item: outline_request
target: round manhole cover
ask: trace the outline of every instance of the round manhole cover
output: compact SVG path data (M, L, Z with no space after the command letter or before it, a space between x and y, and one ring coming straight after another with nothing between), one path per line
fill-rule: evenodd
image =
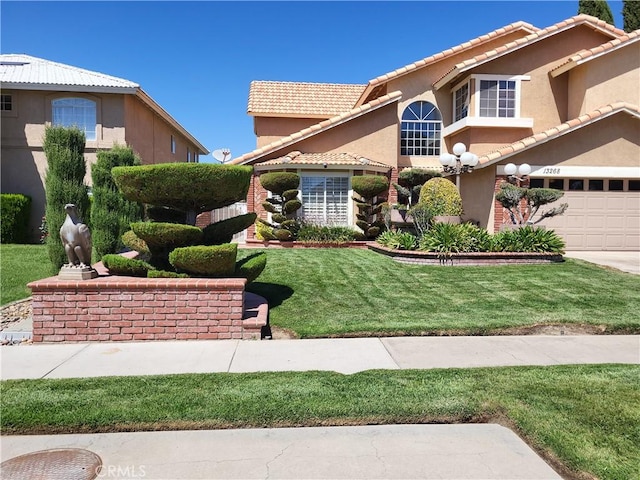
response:
M102 462L99 456L90 451L82 449L50 449L30 453L12 458L0 464L0 477L4 480L91 480L97 478Z

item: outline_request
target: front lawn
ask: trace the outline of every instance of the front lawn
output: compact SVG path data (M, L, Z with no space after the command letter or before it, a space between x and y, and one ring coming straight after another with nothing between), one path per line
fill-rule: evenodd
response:
M560 472L567 478L579 478L574 472L587 472L602 480L637 479L640 462L640 365L575 365L568 366L382 371L368 371L350 375L319 371L237 374L198 374L142 377L114 377L75 379L13 380L2 382L2 434L66 433L221 428L351 425L410 423L448 423L499 422L511 427L552 464L561 465Z
M301 337L353 336L358 335L483 334L499 333L500 329L545 325L568 324L605 326L607 332L640 332L640 277L599 267L579 260L567 259L563 263L536 265L489 266L414 266L401 264L385 256L361 249L266 249L268 256L267 267L260 277L247 289L269 299L271 325L291 330Z
M13 244L0 244L0 279L1 283L0 300L0 306L7 303L29 297L31 294L30 290L26 287L27 283L51 276L51 263L48 257L47 248L43 245Z

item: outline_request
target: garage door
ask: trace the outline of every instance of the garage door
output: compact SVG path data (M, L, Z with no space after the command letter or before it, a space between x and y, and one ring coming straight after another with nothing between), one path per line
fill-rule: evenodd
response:
M568 203L568 208L563 215L544 220L541 224L553 229L566 241L566 250L640 250L640 191L612 191L596 191L576 189L572 190L576 186L581 187L580 181L568 180L565 183L565 195L557 203L564 202ZM588 188L589 180L583 180L582 184L583 188ZM598 180L606 186L608 181ZM629 183L625 182L625 188Z

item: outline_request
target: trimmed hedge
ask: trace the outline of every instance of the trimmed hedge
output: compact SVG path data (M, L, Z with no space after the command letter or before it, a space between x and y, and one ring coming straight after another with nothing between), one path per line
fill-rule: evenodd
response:
M389 186L389 180L386 176L378 175L364 175L360 176L356 176L352 177L352 186L353 190L365 199L370 199L388 190Z
M220 221L209 225L203 229L203 245L217 245L231 242L234 234L238 233L246 229L254 223L257 215L252 212Z
M124 245L132 250L136 251L142 254L150 254L149 248L145 241L141 239L131 230L129 230L122 235L122 241Z
M30 217L31 197L21 194L0 194L0 226L1 230L0 243L26 243L28 235L28 228Z
M223 244L224 245L182 247L174 249L169 255L169 261L177 270L186 272L192 274L210 277L232 277L235 272L237 249L237 244Z
M118 275L140 277L147 277L149 271L153 271L154 267L145 261L133 259L117 254L107 254L102 257L102 263L109 271L110 275Z
M162 270L150 270L146 273L148 278L191 278L188 274L174 272Z
M147 205L145 210L147 218L152 222L171 223L182 224L186 223L186 213L184 212L166 207Z
M137 222L130 225L136 236L143 240L152 251L155 248L163 248L161 249L189 246L200 242L203 236L203 231L199 228L194 226L179 224L156 222Z
M260 175L260 183L265 189L279 196L284 196L284 193L289 191L296 190L296 196L300 181L300 178L298 174L291 172L270 172L268 173L264 173Z
M245 199L247 195L253 169L249 166L191 163L167 163L163 164L147 165L133 167L115 167L112 172L115 182L126 198L142 203L163 206L184 211L194 211L199 213L224 207Z
M236 277L247 279L247 284L253 282L262 272L266 266L267 258L266 252L260 252L249 255L236 263L235 274Z

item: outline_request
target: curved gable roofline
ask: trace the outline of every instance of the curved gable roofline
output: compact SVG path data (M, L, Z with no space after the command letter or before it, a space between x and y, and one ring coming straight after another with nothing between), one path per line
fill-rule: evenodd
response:
M374 88L386 83L391 80L413 72L456 54L460 53L483 44L510 33L520 30L531 33L538 32L538 28L526 22L518 21L485 34L463 43L417 61L371 80L369 82L356 103L356 106L362 104Z
M614 39L624 36L625 32L595 17L587 15L580 14L519 39L508 43L496 49L489 51L457 64L448 72L433 84L435 89L439 89L450 82L464 72L483 64L522 48L580 25L586 25Z
M313 136L364 115L390 104L396 102L402 97L402 92L396 91L378 98L362 106L356 107L349 111L335 116L294 133L234 159L229 162L231 164L251 164L268 154L281 149L288 147Z
M619 113L624 112L636 118L640 119L640 106L625 102L617 102L612 104L606 105L598 109L563 123L545 131L525 138L511 144L489 153L479 156L479 165L475 168L483 168L504 160L512 156L520 153L577 130L598 121Z
M585 49L580 51L566 60L566 61L555 67L550 72L551 76L556 77L568 71L577 66L599 57L628 46L640 41L640 29L639 29L591 49Z

